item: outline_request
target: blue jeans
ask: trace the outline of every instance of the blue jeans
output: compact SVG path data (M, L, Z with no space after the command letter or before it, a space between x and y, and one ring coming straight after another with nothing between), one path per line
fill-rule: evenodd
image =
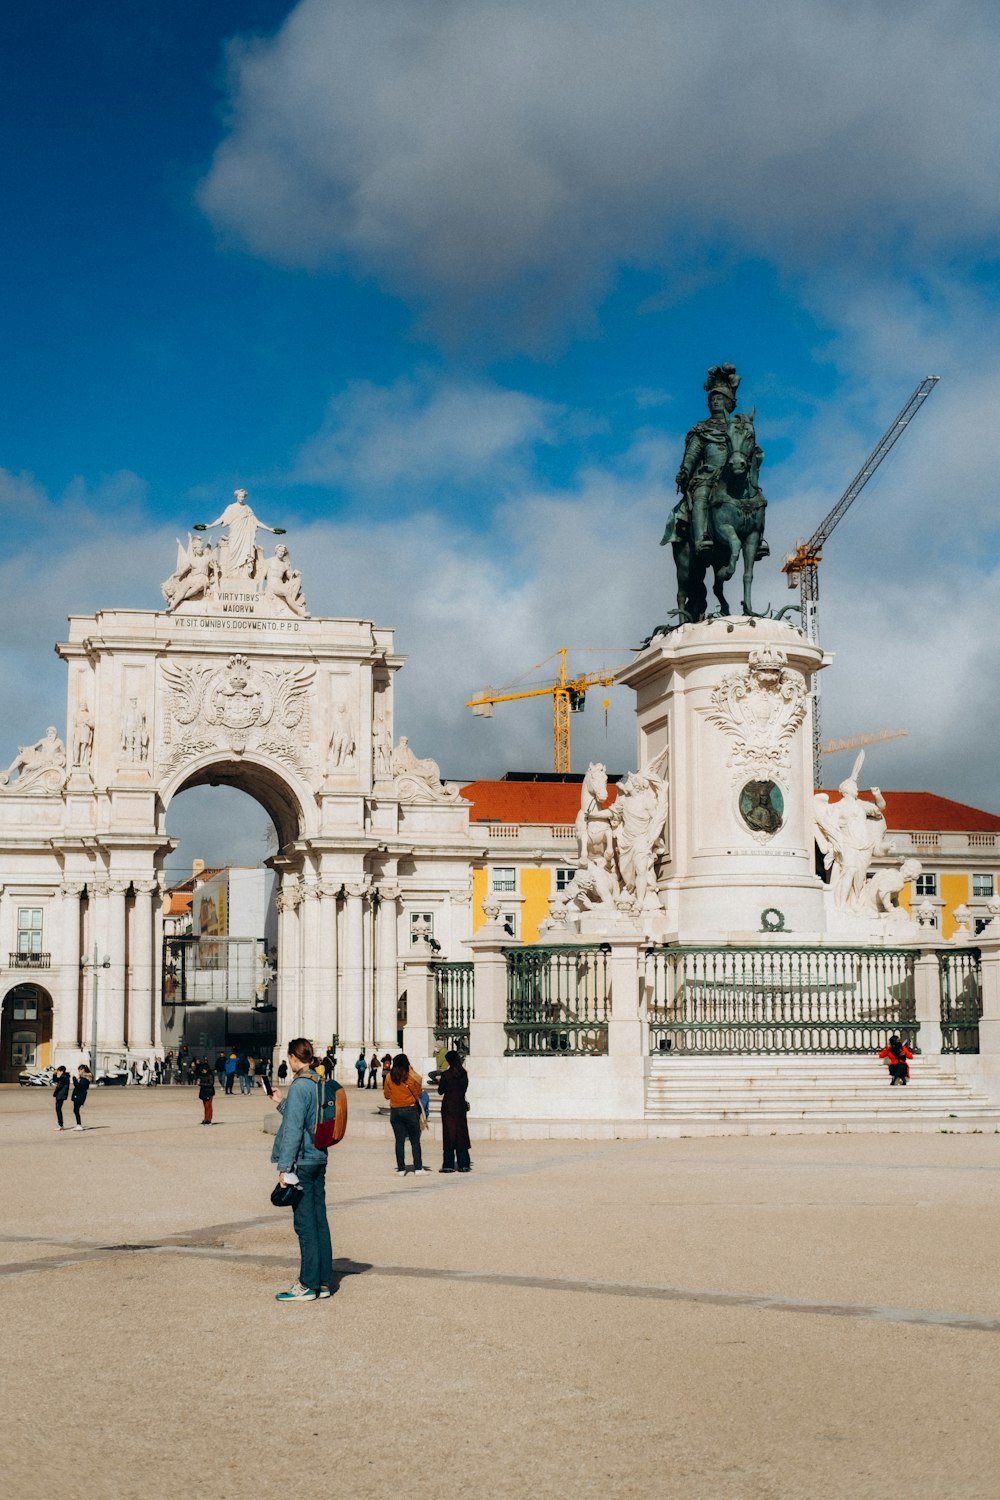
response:
M330 1287L333 1273L333 1256L325 1196L326 1164L319 1166L298 1165L296 1169L304 1195L293 1212L293 1223L300 1245L300 1268L299 1279L302 1285L315 1290L322 1286Z

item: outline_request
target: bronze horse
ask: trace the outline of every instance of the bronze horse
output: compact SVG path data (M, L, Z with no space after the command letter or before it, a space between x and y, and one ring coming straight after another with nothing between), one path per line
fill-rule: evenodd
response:
M724 593L724 585L734 576L741 554L743 562L743 614L754 615L751 598L753 572L763 531L766 502L757 482L762 454L755 444L752 410L746 417L736 416L727 425L727 459L717 474L709 502L708 517L712 546L709 552L697 552L693 544L690 523L675 511L668 522L663 541L670 541L677 574L677 613L680 623L705 619L707 607L707 569L713 569L713 589L722 616L732 613Z

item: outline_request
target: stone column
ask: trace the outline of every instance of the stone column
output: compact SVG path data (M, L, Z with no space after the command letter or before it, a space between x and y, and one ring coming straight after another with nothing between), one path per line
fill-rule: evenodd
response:
M320 895L316 878L309 877L303 879L300 885L301 901L299 906L302 1034L309 1039L322 1055L326 1039L319 1034L319 961Z
M376 995L375 1014L375 1043L380 1054L386 1050L395 1051L397 1043L398 967L398 900L401 894L401 886L383 883L378 889Z
M339 1039L341 1032L338 997L338 900L342 886L331 882L320 882L317 887L319 902L319 928L317 1000L317 1033L325 1046L334 1034L338 1034L338 1055L342 1050Z
M936 951L925 951L918 954L914 965L915 1017L919 1026L918 1041L920 1056L927 1058L936 1058L941 1055L942 1047L940 970Z
M341 1039L341 1047L346 1057L355 1053L371 1039L364 1036L364 902L369 890L369 881L345 886L345 949L343 967L343 1017L344 1033Z
M125 899L128 883L120 879L106 881L107 899L107 955L110 959L110 968L104 972L103 1024L99 1024L99 1036L107 1050L119 1052L125 1049L126 913Z
M79 1008L81 961L84 953L80 914L80 898L84 885L84 881L64 881L60 889L62 904L56 961L60 980L54 988L53 1001L53 1053L59 1053L58 1060L63 1061L62 1053L67 1051L75 1053L89 1045L89 1040L81 1034L81 1018Z
M611 996L608 1030L610 1077L608 1094L603 1102L606 1112L616 1118L641 1119L645 1112L646 1039L647 1031L640 1008L640 949L646 946L646 941L638 932L633 935L609 935L605 941L611 950L608 961Z
M980 950L982 997L982 1015L979 1027L979 1057L985 1071L994 1075L1000 1086L1000 919L994 919L978 937L977 944Z
M474 1013L470 1028L470 1066L474 1068L476 1086L470 1092L470 1114L474 1117L509 1116L511 1112L511 1065L525 1060L504 1057L508 1037L505 1028L507 1016L507 965L503 950L514 946L499 920L499 906L469 944L474 954Z
M418 1071L424 1072L435 1051L435 1044L433 1031L435 1018L435 990L433 976L430 966L434 956L429 944L425 941L415 945L403 962L407 998L406 1011L406 1023L403 1030L403 1050Z
M282 1057L289 1041L303 1034L300 993L301 972L298 909L301 899L298 877L284 872L276 902L278 914L277 1035L277 1048Z
M148 1051L153 1047L154 1015L154 966L153 898L158 888L154 880L132 882L135 893L129 1011L128 1041L129 1049Z
M162 986L163 928L163 898L165 890L165 877L161 871L156 877L153 896L153 965L152 986L153 1046L157 1053L163 1051L162 1032L162 1010L161 1006Z

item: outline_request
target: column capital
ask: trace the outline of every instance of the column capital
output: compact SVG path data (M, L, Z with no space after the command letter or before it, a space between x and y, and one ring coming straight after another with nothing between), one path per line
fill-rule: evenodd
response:
M62 897L67 899L72 898L79 900L83 892L86 888L86 881L81 879L79 880L64 880L60 887L60 893Z
M345 894L349 897L356 899L362 899L371 895L371 876L366 876L361 882L351 883L345 883L344 888Z
M387 883L380 883L377 887L375 891L381 901L388 903L396 903L402 895L403 887L397 884Z

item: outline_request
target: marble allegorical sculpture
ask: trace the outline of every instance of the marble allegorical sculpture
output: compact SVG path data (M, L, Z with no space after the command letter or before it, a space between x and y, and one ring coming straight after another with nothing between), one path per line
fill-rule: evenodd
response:
M663 754L641 770L631 773L618 787L616 800L609 804L607 774L602 764L590 764L581 789L581 807L576 822L579 851L578 872L553 912L557 924L564 919L569 909L612 908L636 917L658 910L657 869L664 850L668 810L668 783L662 773Z
M149 750L149 734L145 714L139 706L138 697L129 697L124 713L121 740L121 746L127 759L133 763L142 764L148 760Z
M61 791L66 781L66 749L54 726L49 726L43 738L31 745L19 747L17 755L5 772L0 773L0 787L21 793L30 791L57 793ZM19 773L17 779L11 787L10 780L15 772Z
M328 766L329 770L345 770L353 768L355 763L356 740L350 712L346 703L339 702L334 705L334 721L329 745Z
M273 556L264 563L261 574L262 593L284 603L296 615L303 617L307 614L305 601L302 594L301 573L292 568L288 548L283 544L278 544Z
M752 616L751 592L755 563L770 554L764 535L766 501L758 483L763 454L755 439L755 407L744 413L735 412L740 377L731 363L710 368L704 387L708 395L709 417L696 423L686 435L684 452L675 482L681 497L670 515L660 544L672 546L677 579L677 616L680 624L705 619L707 611L707 569L713 570L713 590L723 616L730 613L723 586L735 574L741 555L743 563L743 613Z
M262 549L256 545L257 530L263 530L275 535L283 535L284 528L272 528L258 518L248 503L248 491L238 488L234 493L234 499L215 521L197 526L197 530L209 530L223 526L227 528L227 534L220 543L220 570L224 577L231 579L241 578L249 580L257 576L263 555Z
M92 757L95 722L86 702L81 700L75 717L73 731L73 752L72 763L74 768L89 770Z
M397 745L392 749L390 767L396 793L402 801L418 801L422 800L455 801L460 791L457 787L448 788L442 782L438 764L431 758L419 759L410 747L406 736L401 736Z
M188 605L194 613L239 612L256 601L266 606L279 606L275 613L287 612L303 619L307 614L300 571L294 568L286 544L278 543L272 556L266 559L263 548L257 544L257 531L267 531L278 537L284 534L284 528L268 526L255 515L248 503L246 490L234 491L234 500L213 523L197 524L193 530L199 534L221 526L227 529L216 547L202 535L188 536L187 545L178 540L175 571L161 586L168 614Z
M863 749L855 761L851 776L839 785L840 800L832 804L827 793L816 793L813 800L817 843L823 856L824 867L829 875L835 909L841 912L863 913L867 910L866 881L874 857L891 852L892 847L887 838L888 828L884 817L885 801L878 786L870 788L873 801L862 800L859 795L858 777L864 760Z

